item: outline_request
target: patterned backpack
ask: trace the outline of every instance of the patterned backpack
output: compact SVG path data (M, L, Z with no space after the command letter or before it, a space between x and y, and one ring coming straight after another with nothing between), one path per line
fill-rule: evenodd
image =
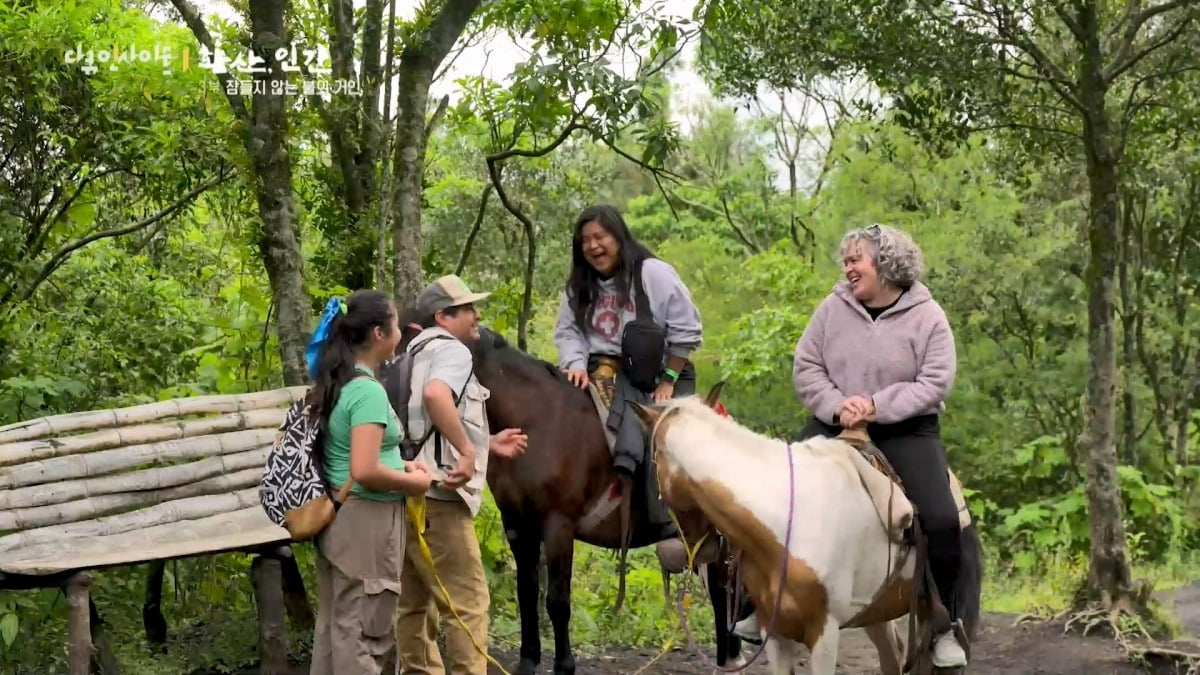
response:
M332 522L337 508L313 458L312 451L319 427L319 420L311 417L307 397L293 403L288 410L267 458L259 490L260 501L269 519L274 523L287 529L294 540L301 541L315 536ZM348 480L338 494L337 505L344 502L353 484L353 480Z

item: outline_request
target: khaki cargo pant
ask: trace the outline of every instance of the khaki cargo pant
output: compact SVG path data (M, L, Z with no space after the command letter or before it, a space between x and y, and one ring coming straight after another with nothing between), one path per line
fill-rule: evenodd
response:
M310 675L379 675L383 669L385 657L395 643L394 624L404 563L405 521L404 501L378 502L351 496L340 509L330 526L316 538L318 603Z
M437 574L449 595L456 611L471 632L466 632L453 615L421 554L416 533L408 538L396 630L401 675L442 675L448 672L454 675L487 675L487 658L472 644L472 635L485 654L488 647L488 611L490 599L473 520L468 506L463 502L426 499L426 538ZM446 638L446 667L439 652L437 641L439 623L444 627Z

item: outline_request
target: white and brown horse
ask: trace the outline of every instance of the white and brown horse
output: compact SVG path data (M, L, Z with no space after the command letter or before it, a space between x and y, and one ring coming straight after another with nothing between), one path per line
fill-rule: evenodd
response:
M767 632L767 655L774 674L792 673L802 643L809 648L812 675L834 675L840 630L861 626L879 651L881 672L900 675L904 667L904 644L892 621L909 614L917 557L899 534L914 515L909 501L849 443L840 439L816 438L793 444L762 436L715 412L709 405L718 396L719 384L704 402L697 398L675 399L661 406L633 406L649 431L662 494L671 508L680 513L699 511L741 554L740 569L746 590L755 603L759 623ZM975 524L967 524L961 536L963 551L957 598L968 638L974 636L978 622L981 575L981 551ZM929 669L928 658L918 658L916 671ZM689 542L706 533L686 532Z

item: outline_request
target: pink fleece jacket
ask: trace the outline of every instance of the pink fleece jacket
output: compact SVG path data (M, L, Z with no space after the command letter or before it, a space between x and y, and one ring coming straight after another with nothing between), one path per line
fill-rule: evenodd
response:
M897 303L873 321L853 295L848 282L841 280L815 311L796 347L793 375L794 386L801 402L821 421L831 424L843 401L854 394L870 397L875 403L877 422L885 424L898 422L919 415L941 412L956 375L956 354L953 336L944 311L933 298L927 287L918 282L905 292Z

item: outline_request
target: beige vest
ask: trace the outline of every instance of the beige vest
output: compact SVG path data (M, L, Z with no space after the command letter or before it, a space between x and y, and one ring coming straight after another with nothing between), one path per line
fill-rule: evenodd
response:
M427 493L427 498L445 500L461 500L467 504L473 517L478 514L482 500L482 493L485 485L489 452L490 431L485 406L491 392L480 384L473 372L458 402L458 412L468 437L477 450L474 475L467 484L453 491L433 487ZM414 359L412 371L411 394L409 405L409 423L411 436L418 439L424 436L432 424L423 403L423 393L430 376L432 364L438 351L453 345L445 340L433 340ZM426 464L433 472L435 481L442 481L456 465L461 455L458 450L440 434L434 432L426 441L415 458ZM430 328L413 340L414 343L429 339L434 331L449 334L439 328ZM436 462L438 442L441 446L441 463Z

